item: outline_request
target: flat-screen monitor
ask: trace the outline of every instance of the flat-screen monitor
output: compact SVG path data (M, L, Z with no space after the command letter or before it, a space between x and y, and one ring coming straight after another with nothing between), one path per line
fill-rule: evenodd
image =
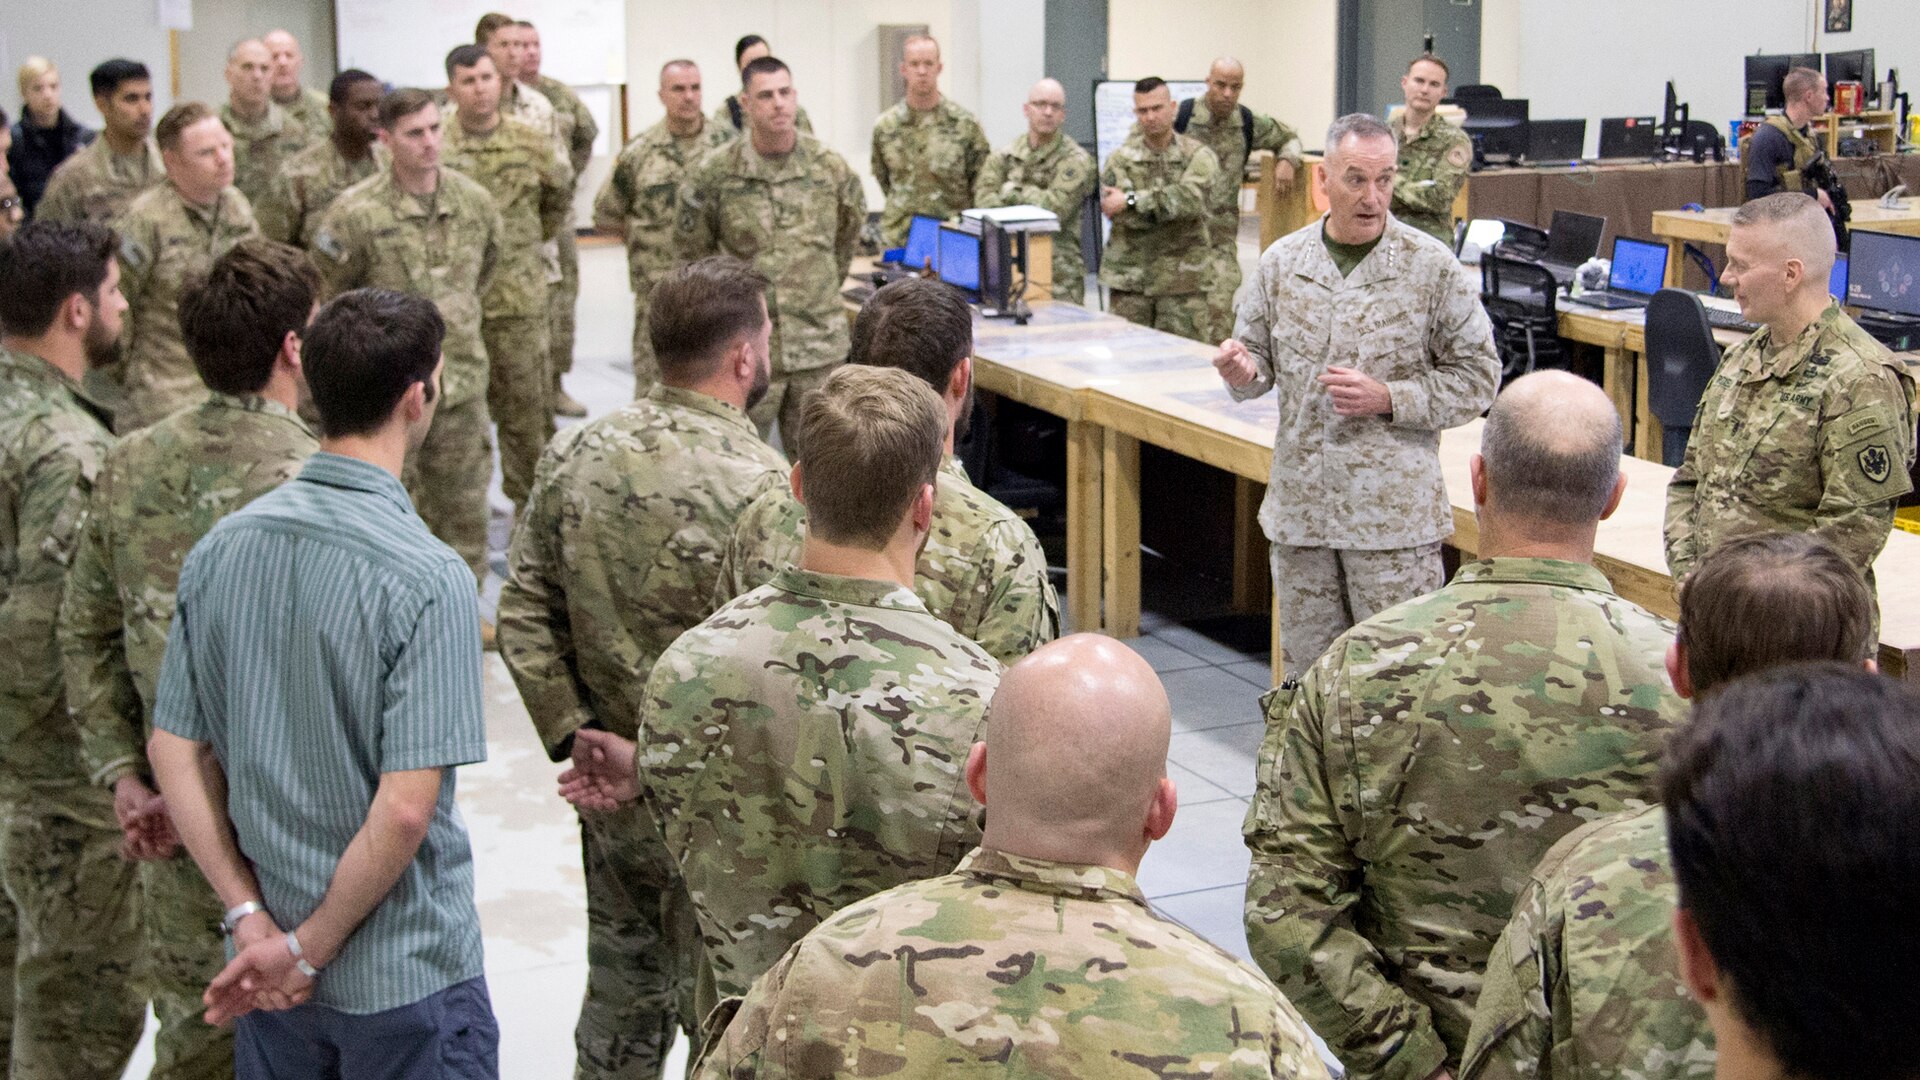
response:
M1562 210L1554 210L1550 224L1548 244L1544 261L1567 266L1578 266L1595 256L1599 250L1607 219L1603 217Z
M1473 98L1461 103L1468 111L1462 128L1473 140L1482 160L1514 161L1524 157L1529 150L1528 119L1529 99L1501 98Z
M1817 54L1755 54L1745 58L1746 114L1754 116L1763 115L1766 111L1785 109L1783 82L1790 70L1797 67L1805 67L1820 71L1822 58Z
M1617 236L1614 243L1608 288L1613 291L1650 296L1664 286L1668 249L1664 244Z
M979 290L981 282L981 248L980 237L955 226L942 224L939 228L938 245L939 254L937 265L940 278L949 284L974 292Z
M1586 119L1541 120L1529 120L1529 148L1527 154L1529 160L1540 162L1565 162L1579 160L1584 156L1586 133Z
M1866 87L1871 95L1876 85L1876 73L1874 49L1862 49L1829 53L1825 54L1825 75L1830 85L1842 82L1857 82Z
M1830 296L1837 300L1844 302L1847 294L1847 290L1849 266L1849 258L1847 254L1843 253L1837 255L1833 269L1830 274L1829 289Z
M1861 308L1920 318L1920 238L1856 229L1851 232L1848 273L1845 303Z
M938 219L915 214L912 218L902 261L905 267L917 272L935 264L938 253L938 236L941 224Z
M1601 122L1599 145L1599 156L1603 159L1650 158L1659 151L1658 117L1605 118Z

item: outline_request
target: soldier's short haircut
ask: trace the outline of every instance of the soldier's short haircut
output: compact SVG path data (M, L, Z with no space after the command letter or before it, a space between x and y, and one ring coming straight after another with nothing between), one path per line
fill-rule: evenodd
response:
M516 19L514 25L519 28L538 31L536 25L529 20L523 19Z
M1148 94L1154 91L1168 86L1165 80L1156 76L1150 76L1139 80L1134 85L1133 92L1136 96Z
M334 77L329 86L328 97L332 105L345 105L353 86L362 83L380 84L380 79L365 71L354 67L343 71Z
M1680 904L1699 931L1729 1005L1786 1075L1821 1080L1914 1076L1910 1026L1917 1006L1913 975L1920 967L1920 923L1913 918L1913 899L1920 891L1920 696L1898 681L1830 662L1775 669L1738 680L1702 703L1669 746L1660 786Z
M697 71L699 66L691 59L682 57L668 60L660 67L660 77L664 79L666 72L675 67L683 66L693 68Z
M142 63L131 59L114 58L97 65L91 72L89 78L91 91L95 97L111 96L127 81L151 81L149 69Z
M0 281L7 283L0 290L0 332L33 338L50 330L63 304L76 293L97 305L119 242L115 232L101 224L33 221L24 224L0 242Z
M789 66L774 56L756 58L741 71L742 89L750 87L755 76L780 72L790 73Z
M1783 79L1783 95L1785 100L1792 101L1816 91L1823 77L1820 71L1806 67L1793 67Z
M514 25L515 21L512 16L496 12L491 12L484 15L477 21L474 36L474 43L483 46L489 43L492 37L499 29Z
M401 88L389 92L382 99L379 106L378 123L382 129L390 131L402 120L435 103L433 95L426 90L415 88Z
M462 45L454 48L447 54L444 65L447 78L450 84L454 81L456 69L477 67L482 61L491 62L491 57L483 46L475 45Z
M256 392L268 383L287 333L303 334L322 286L317 272L304 252L288 245L253 237L234 246L184 284L177 311L185 346L197 372L210 390L238 396Z
M1773 225L1792 221L1819 206L1814 197L1803 192L1782 191L1748 201L1736 209L1732 218L1732 225L1741 227L1765 224Z
M446 325L434 304L425 298L388 289L362 288L343 293L325 305L314 317L304 338L302 359L307 383L324 434L330 437L371 434L386 425L409 388L416 383L426 383L427 400L433 400L432 374L440 359Z
M1502 512L1529 519L1567 526L1593 525L1600 519L1617 483L1623 446L1622 423L1614 409L1581 410L1566 418L1551 415L1546 395L1508 392L1496 398L1483 427L1481 451L1490 501Z
M1745 674L1797 662L1828 660L1858 664L1873 655L1872 598L1860 573L1830 546L1808 534L1767 534L1731 540L1708 553L1680 589L1679 641L1685 648L1687 673L1698 698Z
M944 393L955 369L971 354L973 339L970 309L958 292L940 282L911 276L880 288L864 303L854 322L848 363L902 369L919 377L938 394Z
M664 383L685 385L698 382L716 373L728 348L743 336L757 334L767 319L765 296L771 281L746 262L729 256L709 256L673 269L654 286L649 303L649 336Z
M902 43L902 52L904 57L905 50L916 44L925 43L933 45L938 56L940 49L939 43L933 36L927 33L915 33L906 38Z
M768 44L762 36L755 34L747 34L738 39L734 48L734 57L737 68L741 58L747 50L755 46Z
M949 422L943 402L922 380L902 370L850 365L838 368L821 387L808 395L802 407L799 467L810 532L831 543L878 551L890 541L921 488L936 481Z
M1434 64L1442 70L1444 79L1450 80L1450 67L1441 57L1432 53L1422 53L1409 61L1406 71L1410 72L1414 66L1424 62Z
M248 45L257 44L263 49L267 48L263 40L258 37L246 37L235 41L230 47L226 57L230 64L241 49Z
M174 105L163 115L154 128L154 136L158 148L163 151L177 150L184 130L209 118L217 118L217 114L205 104L197 101L191 101Z
M1333 155L1345 139L1356 138L1365 140L1382 139L1393 140L1392 130L1378 118L1366 113L1353 113L1338 117L1328 128L1324 145L1328 155Z

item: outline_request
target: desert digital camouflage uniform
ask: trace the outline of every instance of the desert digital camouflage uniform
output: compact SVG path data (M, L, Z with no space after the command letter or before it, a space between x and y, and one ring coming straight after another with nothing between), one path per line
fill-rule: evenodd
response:
M487 405L488 353L481 334L481 299L495 275L502 229L501 218L485 188L450 168L440 169L438 191L426 199L400 189L390 167L342 192L324 214L310 253L331 296L359 287L378 286L432 299L446 324L441 392L426 440L407 462L406 483L418 513L436 537L455 549L480 581L487 573L487 491L492 469L492 445Z
M1100 261L1099 281L1110 289L1110 312L1131 321L1197 341L1216 343L1222 335L1214 331L1208 307L1208 290L1217 271L1208 228L1215 185L1219 183L1219 165L1211 150L1192 137L1175 133L1165 150L1151 150L1137 126L1122 145L1110 155L1100 175L1100 185L1120 188L1134 197L1135 203L1112 218L1107 250Z
M259 235L248 199L234 187L225 188L211 207L190 204L169 182L138 196L115 225L120 237L121 288L129 304L118 380L127 393L124 406L115 413L115 429L124 435L204 399L207 392L186 351L177 316L181 289L190 276L206 271L216 259L240 241Z
M331 135L333 128L328 95L318 90L303 86L292 99L284 101L274 97L273 101L315 138L326 139Z
M109 793L88 781L67 708L55 629L64 581L86 513L90 489L112 440L104 425L105 416L63 372L38 357L0 348L0 642L0 822L0 960L11 979L0 999L0 1056L17 1076L117 1080L143 1030L145 1003L133 986L140 939L133 866L119 857L120 836Z
M762 491L784 484L788 469L781 454L760 440L746 414L706 394L658 384L645 397L612 415L563 430L547 449L510 552L511 571L499 602L499 647L550 757L565 761L575 731L584 724L634 737L648 677L661 651L708 614L721 551L740 511ZM697 930L672 923L670 913L689 914L681 882L644 807L629 807L612 814L582 814L589 924L587 993L576 1032L579 1078L657 1078L676 1026L676 982L688 999L699 956Z
M969 853L952 874L899 886L841 910L790 949L747 996L698 1066L700 1080L998 1075L1043 1078L1207 1076L1221 1080L1324 1080L1326 1075L1301 1016L1265 979L1233 956L1152 910L1132 875L1110 867L1049 861L983 848Z
M487 406L497 426L504 494L518 506L524 504L540 454L554 430L548 332L550 287L558 277L542 249L552 243L571 211L573 179L571 168L556 156L554 140L515 119L503 115L491 132L473 133L462 127L457 117L443 126L442 164L479 182L489 193L501 217L500 264L483 301L481 331L491 363L487 388ZM521 97L540 98L529 89Z
M1454 240L1452 205L1471 170L1473 151L1470 137L1449 121L1435 114L1411 140L1405 134L1403 125L1397 122L1390 125L1400 150L1391 206L1391 215L1439 240L1451 250Z
M680 260L689 261L711 254L727 254L748 262L772 281L766 300L773 325L772 352L773 377L768 393L750 413L764 438L778 417L783 447L790 456L798 454L798 416L801 396L824 381L832 368L843 361L850 346L850 325L841 291L867 211L862 181L839 155L809 135L801 134L793 151L782 157L766 158L753 149L751 137L728 140L693 164L680 188L675 238Z
M957 457L945 458L936 486L931 534L917 561L914 592L929 611L1003 664L1011 664L1059 635L1058 598L1047 576L1045 555L1030 525L970 482ZM767 492L745 509L725 543L714 607L773 580L780 571L799 564L805 536L806 510L785 486Z
M698 133L684 138L674 137L663 120L629 142L621 151L595 199L594 216L597 226L623 233L628 255L630 286L634 295L635 313L632 357L635 399L642 398L657 379L657 364L651 347L648 314L651 289L679 261L674 241L679 188L692 164L711 149L734 137L734 131L723 122L705 122Z
M1677 902L1663 811L1655 807L1594 822L1566 836L1549 851L1516 901L1512 919L1489 956L1460 1075L1463 1080L1608 1080L1622 1076L1654 1080L1708 1080L1715 1072L1714 1038L1703 1011L1684 989L1670 925Z
M1219 261L1210 294L1212 324L1225 334L1234 319L1233 297L1241 281L1237 242L1241 218L1240 199L1246 165L1252 151L1269 151L1294 166L1296 185L1310 182L1303 169L1301 144L1296 130L1272 117L1251 110L1251 145L1238 107L1226 117L1215 118L1204 96L1195 99L1185 132L1215 152L1221 176L1210 201L1209 236Z
M1295 679L1343 629L1377 611L1430 590L1441 581L1437 545L1453 533L1453 518L1438 459L1439 432L1471 421L1492 404L1501 370L1478 287L1450 253L1405 224L1390 219L1376 247L1344 277L1323 243L1324 218L1279 240L1265 252L1240 308L1233 336L1251 352L1258 370L1254 382L1231 393L1241 401L1275 390L1282 405L1271 482L1258 519L1272 544L1287 675ZM1393 416L1341 417L1317 379L1330 364L1352 367L1386 384L1393 398ZM1343 575L1346 595L1335 585Z
M234 186L253 204L265 197L272 178L288 160L324 135L310 130L298 119L280 105L269 101L265 114L255 121L244 121L234 113L231 102L221 104L218 116L234 137Z
M730 138L744 133L746 124L744 110L737 93L724 99L711 116L712 123L724 129L726 133L725 137ZM815 131L804 106L796 105L795 114L795 125L800 132L811 135ZM742 109L738 116L734 113L736 108Z
M131 773L154 785L144 746L152 733L151 712L182 564L188 551L218 520L292 477L319 445L304 423L284 406L257 395L236 397L214 392L200 406L179 412L118 442L108 453L93 488L87 522L72 559L61 616L60 637L69 701L85 766L92 782L108 788ZM148 989L159 1021L154 1077L164 1080L212 1080L233 1075L232 1033L203 1022L201 995L227 959L216 933L225 911L184 847L170 859L139 862Z
M384 149L375 143L360 161L350 161L343 157L330 137L310 145L287 160L272 176L266 194L253 205L260 232L269 239L309 249L325 210L341 192L386 167Z
M983 734L987 705L1000 677L1000 664L931 614L910 591L896 583L826 575L788 568L771 582L733 601L681 636L661 656L646 687L636 756L642 794L689 889L719 997L740 995L807 931L839 908L897 884L951 870L981 834L962 773L969 749Z
M560 377L572 369L575 343L576 313L580 285L578 248L574 231L570 226L561 229L557 237L557 250L561 279L550 297L550 364L556 388ZM577 182L588 166L599 131L597 123L583 101L565 83L541 74L536 79L536 88L554 107L557 131Z
M1034 148L1025 132L985 161L976 181L973 203L980 207L1035 205L1054 212L1060 219L1060 231L1052 235L1053 298L1078 304L1084 300L1085 267L1080 245L1081 210L1098 185L1097 169L1092 155L1065 134L1057 132L1044 147Z
M35 211L35 220L54 222L113 224L139 194L164 182L166 168L152 139L143 140L138 153L124 157L113 152L103 135L69 157L53 173Z
M1264 698L1268 729L1256 763L1258 789L1243 830L1253 857L1244 915L1252 954L1358 1079L1421 1080L1442 1065L1458 1068L1482 969L1527 875L1553 841L1590 819L1653 801L1657 764L1669 729L1684 716L1684 704L1669 688L1662 663L1675 627L1620 597L1591 565L1549 559L1498 558L1465 563L1448 586L1356 625L1305 673Z
M1683 580L1704 556L1728 540L1768 532L1811 532L1838 551L1863 574L1878 604L1872 565L1888 538L1897 500L1912 489L1916 387L1913 372L1833 303L1793 341L1779 344L1765 327L1725 354L1701 398L1684 459L1669 483L1665 526L1666 553L1672 577Z
M904 99L881 114L874 124L871 137L871 171L886 198L879 225L887 247L904 245L912 216L919 215L945 220L971 205L977 175L992 151L983 130L971 113L944 96L933 109L915 111Z

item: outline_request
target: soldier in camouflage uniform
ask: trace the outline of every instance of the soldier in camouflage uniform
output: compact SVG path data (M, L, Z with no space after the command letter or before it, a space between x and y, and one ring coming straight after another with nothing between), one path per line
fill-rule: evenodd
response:
M324 215L311 252L330 296L367 285L391 288L432 299L446 324L441 392L427 437L407 464L407 487L418 512L434 534L458 552L480 582L487 572L487 491L492 468L487 399L488 353L481 335L481 299L495 275L502 224L489 195L478 183L440 164L441 118L429 95L416 89L390 92L381 104L379 136L392 165L342 193Z
M715 257L672 270L660 283L662 380L640 400L602 419L566 429L549 445L509 555L510 576L500 596L499 644L543 743L557 762L590 745L573 738L582 725L634 738L648 676L663 649L708 615L721 550L741 510L763 491L786 487L784 457L758 438L744 411L769 374L765 278L736 260ZM579 1078L658 1078L676 1024L675 976L690 980L699 955L697 935L668 921L675 907L685 908L684 889L644 807L626 806L613 812L581 814L589 915L588 988L576 1034ZM690 1032L697 1017L682 1015Z
M226 75L230 90L229 100L220 107L219 116L234 138L235 185L251 204L264 199L272 179L288 160L313 143L324 139L324 132L311 131L271 99L268 89L272 65L267 47L257 39L238 42L229 53Z
M262 233L266 238L309 249L325 210L342 191L377 172L381 164L374 152L377 141L379 103L385 92L378 80L362 70L350 69L336 77L330 90L340 100L333 104L329 136L291 157L272 179L267 193L253 208Z
M1684 580L1702 556L1733 537L1773 531L1812 531L1843 554L1874 588L1873 563L1887 540L1898 499L1912 489L1909 471L1915 460L1915 378L1905 365L1857 325L1827 294L1827 277L1835 257L1835 242L1824 211L1804 193L1778 193L1743 205L1728 236L1728 282L1748 319L1763 327L1723 356L1699 403L1684 459L1669 484L1665 529L1666 553L1672 577Z
M943 462L936 488L931 535L916 562L913 589L927 609L1005 665L1019 659L1059 634L1058 598L1047 576L1045 554L1029 525L972 483L952 450L957 428L972 409L972 326L970 310L957 293L939 282L911 278L885 285L866 302L856 320L849 363L902 368L926 381L943 398L949 420ZM715 607L767 583L800 561L806 529L806 509L785 487L768 491L743 512L725 545Z
M1244 911L1252 956L1302 1011L1356 1080L1422 1080L1442 1066L1457 1069L1482 971L1523 877L1555 840L1596 815L1650 804L1661 747L1685 708L1668 687L1661 661L1674 627L1618 596L1591 562L1593 535L1623 493L1620 417L1597 386L1564 372L1541 372L1518 379L1494 405L1470 473L1480 531L1479 557L1462 565L1452 584L1358 624L1306 671L1263 699L1268 727L1257 761L1258 789L1243 830L1253 858Z
M273 102L284 110L316 139L323 139L329 135L334 120L329 95L303 86L300 81L304 60L303 53L296 38L287 30L275 29L262 36L262 43L268 48L272 65L269 92Z
M530 22L520 21L515 25L525 42L525 53L519 79L523 87L530 88L547 98L554 108L557 131L577 181L587 169L599 131L598 124L584 102L565 84L540 72L542 53L539 32ZM571 224L559 232L557 250L561 278L550 299L549 333L554 407L558 415L585 417L586 407L565 393L561 380L573 367L577 305L580 287L578 246Z
M746 111L742 93L737 92L726 97L713 113L711 119L715 126L724 130L724 139L747 131ZM736 71L744 79L746 67L755 60L773 55L768 43L760 35L748 34L737 40L735 50ZM795 103L794 124L799 131L810 135L815 133L806 108Z
M554 240L571 211L573 178L570 166L555 156L551 139L505 114L498 107L499 82L490 59L478 46L461 46L448 57L449 94L459 106L445 132L444 163L486 187L501 216L500 267L483 302L482 332L489 357L488 407L497 426L504 494L519 508L524 504L541 452L554 432L548 337L550 277L543 249Z
M695 160L734 136L731 126L706 120L702 112L700 71L691 61L669 61L660 71L658 95L667 117L626 144L593 202L596 227L623 235L627 246L630 286L634 296L635 312L632 360L635 399L644 397L658 377L647 324L652 287L677 261L673 232L677 218L679 188Z
M60 632L69 701L92 782L113 790L130 851L141 851L142 830L172 831L164 809L142 813L157 801L145 747L180 569L187 552L219 519L295 475L319 444L295 412L300 400L299 341L321 286L309 260L295 248L249 239L216 260L205 282L190 287L181 300L181 322L198 370L212 392L208 400L129 436L110 450L93 488L90 511L68 575ZM159 1022L153 1080L217 1080L234 1076L232 1031L203 1023L203 994L226 960L214 931L223 921L223 907L185 850L147 850L139 864L148 987Z
M929 36L917 35L906 40L899 71L907 86L904 99L881 114L873 126L871 141L871 170L886 199L879 224L885 247L904 245L913 215L945 220L971 205L977 175L991 152L983 130L973 115L941 94L937 82L943 67L937 42Z
M1427 54L1413 61L1401 81L1407 105L1392 131L1399 146L1398 171L1395 175L1391 209L1395 217L1445 244L1451 250L1454 244L1453 204L1472 167L1473 152L1472 142L1460 128L1434 113L1439 101L1445 97L1449 72L1443 60Z
M259 233L247 198L234 187L233 139L215 114L196 102L170 108L157 127L157 141L167 168L167 182L136 198L119 222L121 285L131 308L128 333L123 344L119 380L126 390L126 403L115 415L115 429L124 435L204 399L206 391L185 350L176 313L183 283L237 243Z
M993 699L991 729L969 756L966 773L971 794L990 809L981 843L951 874L903 885L842 909L792 947L739 1004L715 1015L713 1041L695 1073L704 1080L774 1076L845 1077L987 1075L1060 1078L1107 1077L1325 1078L1305 1023L1291 1005L1251 967L1151 909L1135 879L1142 856L1174 822L1176 793L1165 772L1171 707L1151 667L1121 644L1095 634L1051 643L1008 671Z
M1252 288L1241 303L1235 332L1214 360L1236 400L1276 390L1282 403L1272 481L1259 520L1273 545L1272 558L1287 678L1297 678L1340 632L1377 612L1440 586L1439 543L1452 533L1453 519L1438 460L1439 430L1469 422L1492 402L1501 371L1477 285L1447 252L1385 213L1394 160L1390 135L1379 121L1358 114L1337 120L1327 138L1329 216L1278 241L1263 255Z
M1083 302L1086 271L1080 245L1081 210L1097 184L1097 167L1091 154L1060 131L1065 119L1065 90L1057 81L1046 77L1032 86L1024 108L1030 130L987 159L976 181L973 204L980 207L1035 205L1054 212L1060 220L1060 231L1052 235L1052 298L1078 304Z
M836 370L802 410L808 434L795 476L812 525L802 563L717 611L662 652L645 690L636 757L631 743L605 732L580 731L602 751L562 776L562 794L592 810L640 794L688 885L709 959L713 990L721 996L742 994L797 939L840 907L888 887L951 869L980 836L959 767L981 732L1001 668L989 655L932 616L910 590L914 553L926 537L946 421L939 398L918 379L902 371L856 366Z
M1166 83L1156 77L1137 82L1134 97L1137 127L1107 161L1100 174L1102 212L1112 223L1108 247L1102 259L1098 280L1110 290L1109 311L1135 323L1211 344L1222 336L1212 324L1207 297L1218 268L1209 237L1209 214L1220 172L1214 153L1196 140L1173 131L1174 110Z
M133 865L122 859L114 804L105 790L89 783L68 713L56 635L57 614L68 566L86 517L88 495L111 443L104 412L86 398L79 383L87 367L107 360L127 309L119 291L113 234L103 226L34 222L0 244L0 321L7 329L0 341L0 642L0 721L6 737L0 763L0 963L10 976L0 999L0 1056L15 1076L118 1080L142 1032L145 1003L134 989L139 933ZM95 284L50 300L60 287L85 280Z
M99 138L67 159L54 171L35 211L36 220L113 224L137 195L164 182L165 168L157 148L148 137L152 127L152 89L147 67L134 61L118 59L101 63L91 74L95 103L106 123Z
M845 356L849 345L847 314L840 294L866 214L865 192L858 177L838 154L794 127L795 97L787 65L769 56L747 65L745 90L750 130L747 138L729 140L693 165L680 189L675 243L683 260L720 252L751 263L771 280L770 312L774 321L772 388L751 414L764 438L778 419L782 446L791 458L799 452L798 416L804 392L818 385Z

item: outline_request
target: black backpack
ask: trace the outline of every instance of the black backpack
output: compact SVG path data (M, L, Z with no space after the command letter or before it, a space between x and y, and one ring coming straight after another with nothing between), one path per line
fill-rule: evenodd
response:
M1240 118L1243 137L1243 158L1250 156L1253 130L1253 115L1248 107L1239 104L1236 108ZM1174 123L1174 129L1177 133L1185 134L1190 124L1196 99L1190 98L1180 102Z

